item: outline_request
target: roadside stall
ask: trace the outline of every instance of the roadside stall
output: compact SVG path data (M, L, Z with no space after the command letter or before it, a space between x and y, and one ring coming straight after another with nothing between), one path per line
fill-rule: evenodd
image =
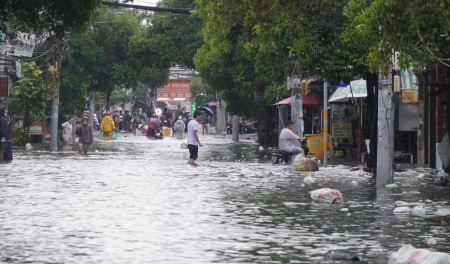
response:
M363 105L363 100L367 95L366 81L362 79L350 82L350 85L335 90L328 101L330 103L331 111L331 136L333 139L334 149L342 151L344 156L351 154L356 147L357 152L358 162L361 162L362 144L362 134L361 130Z

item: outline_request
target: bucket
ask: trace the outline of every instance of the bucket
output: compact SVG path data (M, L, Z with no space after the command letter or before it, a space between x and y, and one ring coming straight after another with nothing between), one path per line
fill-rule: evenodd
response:
M322 134L308 134L304 136L307 137L307 145L309 149L309 155L313 156L319 160L323 160L324 154L324 135Z
M170 131L169 127L164 126L163 129L163 136L170 136Z

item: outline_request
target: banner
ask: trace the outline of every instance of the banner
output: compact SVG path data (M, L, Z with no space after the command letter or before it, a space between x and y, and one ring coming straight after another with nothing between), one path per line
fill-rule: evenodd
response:
M191 80L189 79L183 79L179 80L173 79L175 80L169 80L168 85L161 87L157 89L158 94L157 98L167 98L170 100L172 100L176 98L184 98L189 101L191 100L191 95L189 87Z

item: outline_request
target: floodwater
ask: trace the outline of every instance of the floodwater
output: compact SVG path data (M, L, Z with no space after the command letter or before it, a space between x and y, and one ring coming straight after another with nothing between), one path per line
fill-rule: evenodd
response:
M0 263L275 263L322 263L326 253L331 250L346 250L356 254L364 263L387 263L390 254L405 244L440 252L450 252L450 222L449 187L434 187L429 180L417 180L418 172L429 175L430 171L408 170L402 173L396 173L397 189L380 188L377 192L371 175L359 176L347 166L332 165L313 173L297 173L291 165L271 165L270 150L260 151L252 139L244 135L241 143L232 143L230 136L199 135L205 146L199 150L198 166L187 165L188 149L180 149L181 141L168 136L162 140L149 140L142 136L120 133L118 139L110 142L95 142L87 156L75 156L73 150L65 147L56 153L36 150L16 150L13 163L0 165ZM325 187L340 189L344 197L344 203L340 205L312 204L309 191ZM394 201L426 202L426 216L393 215ZM306 186L302 180L310 174L319 182ZM358 185L352 185L351 181L357 181Z

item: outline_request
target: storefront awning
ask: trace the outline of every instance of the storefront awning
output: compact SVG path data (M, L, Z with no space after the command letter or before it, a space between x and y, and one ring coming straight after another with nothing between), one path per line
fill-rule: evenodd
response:
M340 88L336 89L330 97L328 101L328 102L333 103L343 103L347 102L352 98L363 98L367 97L367 95L366 80L361 79L361 80L352 81L348 86L344 88Z
M323 104L323 94L324 93L320 92L313 91L308 93L307 94L302 96L302 99L303 105L316 105ZM292 97L288 97L272 105L275 105L286 104L290 105L292 101Z

